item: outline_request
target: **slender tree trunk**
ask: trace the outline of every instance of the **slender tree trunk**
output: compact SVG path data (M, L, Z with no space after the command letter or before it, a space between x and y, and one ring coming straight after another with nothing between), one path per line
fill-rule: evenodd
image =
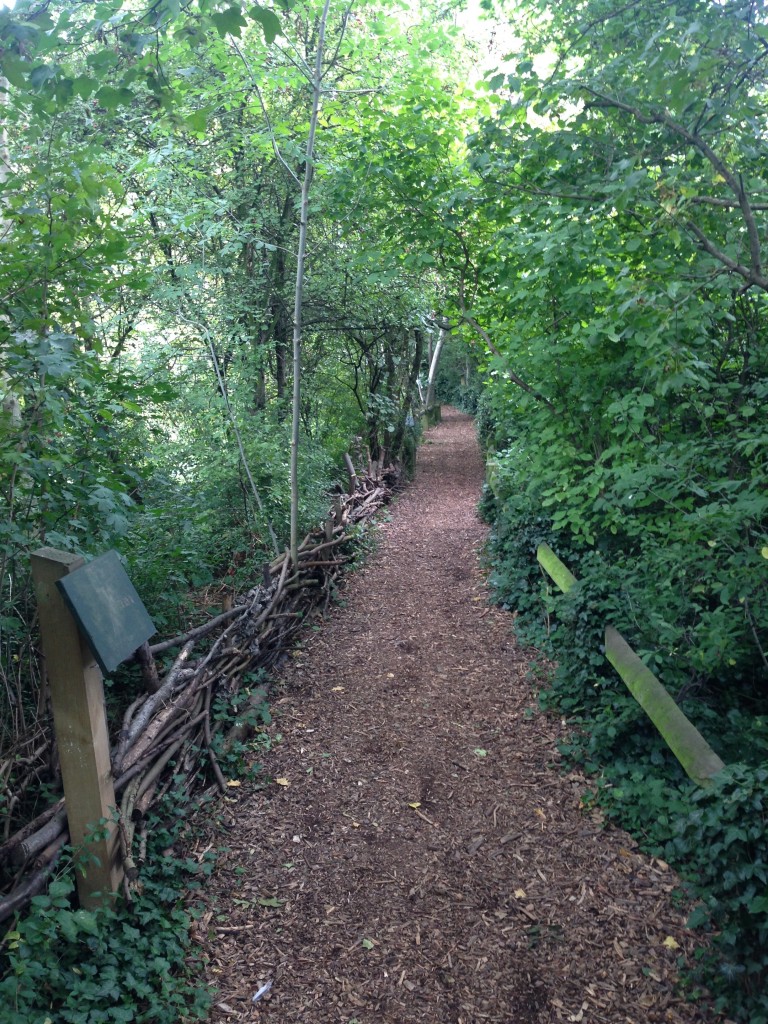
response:
M258 411L266 410L267 402L266 373L264 366L257 367L256 374L256 380L254 390L254 408Z
M15 427L20 427L22 419L21 404L15 389L11 383L7 374L4 370L0 372L0 410L7 418L6 427L9 423ZM9 104L9 83L4 77L0 76L0 185L4 184L10 171L10 158L6 128L2 108ZM10 242L11 222L3 216L3 208L0 204L0 242Z
M5 115L0 120L0 184L3 184L7 179L10 169L10 159L8 147L8 141ZM9 84L6 78L0 75L0 113L3 107L8 106L10 101L9 94Z
M282 403L286 395L287 357L290 348L292 327L287 308L286 284L287 268L286 254L294 227L295 205L290 187L282 206L275 243L277 247L273 255L271 311L275 357L275 376L278 402Z
M274 530L268 517L259 492L257 488L248 463L241 436L232 407L230 403L226 387L210 332L204 323L191 320L180 313L176 314L185 322L199 329L205 335L219 388L225 405L226 413L231 423L237 441L241 463L248 479L258 508L265 521L275 553L279 554L279 548Z
M414 401L418 376L424 352L424 333L419 329L414 329L414 349L413 358L403 394L399 419L392 443L392 454L394 458L400 459L402 453L407 419Z
M301 194L299 239L298 243L293 335L293 385L290 482L291 490L290 539L291 558L294 565L298 565L298 457L301 409L301 349L302 305L304 278L304 264L307 241L309 195L314 169L314 143L322 89L322 66L325 30L331 0L326 0L319 23L313 82L312 106L306 152L305 171Z
M281 307L281 298L277 295L274 300L273 313L275 326L274 331L275 355L275 374L277 397L279 402L285 397L286 389L286 356L288 349L288 342L290 327L288 318ZM284 419L281 414L280 419Z
M425 405L428 410L433 406L434 402L436 377L439 366L440 358L445 342L450 334L450 328L440 327L438 340L433 351L430 366L428 380L428 385Z

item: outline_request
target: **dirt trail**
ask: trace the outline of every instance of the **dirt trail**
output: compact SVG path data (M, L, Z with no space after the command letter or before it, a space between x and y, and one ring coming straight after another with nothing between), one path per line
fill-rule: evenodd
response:
M584 780L558 774L556 744L559 723L537 712L525 652L516 647L507 614L489 606L477 556L487 532L475 514L484 468L469 418L451 411L421 447L416 480L394 505L375 555L349 582L341 606L292 658L272 731L283 736L262 759L270 780L265 786L233 790L234 801L218 810L201 845L229 846L205 894L209 908L198 935L209 956L209 980L220 987L213 1020L322 1024L463 1024L573 1021L637 1024L702 1020L674 994L675 961L692 946L670 898L676 880L665 865L637 854L626 834L603 828L599 814L578 808ZM270 980L271 991L254 1005L253 994Z

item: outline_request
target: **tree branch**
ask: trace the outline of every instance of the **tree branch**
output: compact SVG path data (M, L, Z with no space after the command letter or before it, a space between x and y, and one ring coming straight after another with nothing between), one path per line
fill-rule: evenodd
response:
M704 251L720 262L730 270L744 278L749 284L753 284L768 292L768 278L762 275L757 275L754 270L743 265L734 260L716 246L692 220L686 220L685 227L696 237Z
M598 101L597 105L614 108L629 114L641 123L662 125L694 147L706 158L718 174L722 177L736 197L747 233L750 252L751 268L747 269L733 260L715 246L695 224L689 228L708 252L730 269L744 277L751 283L768 290L768 280L763 274L759 232L754 216L754 211L748 199L741 176L734 173L725 162L700 135L689 130L674 120L668 112L657 111L646 114L637 107L601 93L584 84L583 89Z
M709 205L724 208L735 208L739 206L738 202L732 200L706 196L692 196L687 201L694 204ZM750 208L754 211L764 211L768 210L768 203L752 203Z
M282 156L278 147L274 130L255 75L251 66L238 44L233 38L229 36L229 42L241 60L250 76L268 128L270 141L276 158L296 184L300 187L301 183L298 177Z

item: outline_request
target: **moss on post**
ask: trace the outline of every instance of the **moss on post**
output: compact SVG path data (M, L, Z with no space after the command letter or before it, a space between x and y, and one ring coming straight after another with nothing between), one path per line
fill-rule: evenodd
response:
M537 559L562 592L566 593L578 582L576 578L546 543L541 543L537 550Z
M724 763L684 714L661 683L631 648L619 632L610 626L605 629L606 657L620 675L634 697L652 721L690 778L700 786L709 786L713 777L725 767Z

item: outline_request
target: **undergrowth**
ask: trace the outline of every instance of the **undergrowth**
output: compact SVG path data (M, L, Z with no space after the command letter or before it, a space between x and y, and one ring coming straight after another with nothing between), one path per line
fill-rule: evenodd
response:
M194 892L213 869L215 854L210 851L201 862L175 852L189 843L184 831L185 797L169 796L152 816L147 829L149 838L139 886L130 903L121 895L95 910L78 909L74 878L76 867L71 850L64 853L57 874L44 894L34 897L28 910L9 927L0 941L0 1021L5 1024L182 1024L207 1018L212 993L202 984L199 959L189 937L195 917ZM226 777L253 775L262 769L252 759L253 750L268 749L269 736L258 728L271 722L268 704L259 700L267 680L262 670L248 674L238 695L218 698L213 717L225 726L215 736L214 751ZM384 509L372 520L352 527L346 575L361 567L374 553L381 537L374 524L389 517ZM253 742L225 742L229 729L258 731Z
M0 945L0 1021L4 1024L183 1024L206 1018L212 994L201 981L200 960L189 934L197 914L194 895L214 868L216 853L209 850L201 860L183 854L191 838L186 822L190 805L186 795L171 792L147 820L147 852L130 903L121 894L94 910L78 909L73 875L83 866L69 849L61 859L58 872L45 893L34 897L28 910L7 929ZM266 679L262 670L248 674L238 695L217 698L213 717L225 727L215 735L214 748L222 771L229 778L253 777L262 767L252 759L253 751L268 749L267 733L259 728L272 722L268 704L261 700ZM225 741L230 729L245 736L256 730L255 739Z
M94 910L77 909L71 857L65 858L60 871L45 893L34 897L28 912L5 933L0 952L0 1016L4 1024L108 1024L175 1024L205 1019L211 995L201 983L197 959L189 937L196 910L187 908L191 894L214 867L212 853L199 861L172 853L173 846L180 838L181 826L152 822L147 864L142 871L140 888L130 904L121 896Z
M570 732L560 749L568 766L579 765L592 776L592 791L584 796L635 837L646 852L671 862L683 881L684 897L693 907L688 925L707 935L695 963L683 965L692 992L707 990L716 1011L749 1024L768 1024L768 716L748 684L745 664L733 662L731 686L701 670L712 644L728 643L716 634L720 619L711 615L703 629L695 619L682 634L672 643L666 623L677 623L678 597L673 573L657 565L649 579L647 562L639 569L609 541L589 544L565 531L557 531L545 511L497 477L490 473L497 494L486 487L479 511L491 525L489 558L496 601L515 614L515 629L520 640L542 651L556 666L543 683L539 698L543 707L569 716ZM619 629L672 693L681 707L728 765L706 792L692 784L603 654L603 631L607 623ZM567 595L559 594L538 565L535 550L541 542L549 543L580 580Z

